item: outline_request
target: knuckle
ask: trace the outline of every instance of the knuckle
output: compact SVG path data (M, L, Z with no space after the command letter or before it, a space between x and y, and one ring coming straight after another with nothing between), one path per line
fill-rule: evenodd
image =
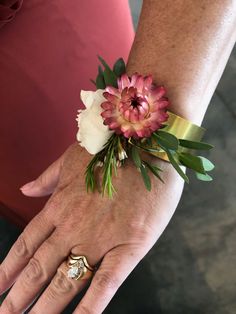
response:
M1 265L0 270L0 291L1 289L1 283L4 283L7 279L7 275L3 268L2 267Z
M25 269L23 273L23 282L27 283L26 284L27 287L28 285L29 284L35 284L36 280L39 283L44 283L47 281L47 277L45 272L39 261L34 256L29 262Z
M109 272L101 272L99 275L98 271L96 275L94 278L95 288L96 286L98 290L104 289L102 290L111 290L116 289L119 287L120 283L118 279L113 276L115 275Z
M1 307L1 310L4 312L2 313L17 314L19 313L15 307L13 302L10 298L9 295L4 301Z
M55 299L59 296L63 295L72 291L74 288L73 284L71 283L62 271L58 270L49 287L49 294L50 298Z
M90 308L90 309L85 305L81 303L80 303L79 307L79 311L77 311L81 314L95 314L95 311L94 313L93 309Z
M21 257L28 258L31 256L31 253L28 246L27 245L27 241L25 235L22 233L17 240L13 248L13 252L17 257Z
M150 233L150 229L148 225L142 221L138 220L130 220L128 223L129 230L131 237L142 240L146 240L145 239L148 235Z

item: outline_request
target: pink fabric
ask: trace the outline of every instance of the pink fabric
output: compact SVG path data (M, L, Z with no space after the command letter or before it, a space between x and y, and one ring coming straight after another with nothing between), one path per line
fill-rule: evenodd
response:
M60 156L69 145L74 142L77 129L75 118L81 103L79 97L80 89L95 89L89 79L96 76L98 61L96 55L101 55L111 64L121 55L127 60L134 36L134 32L127 0L89 0L85 1L71 0L24 0L23 5L12 20L0 28L0 146L0 211L2 215L9 217L17 223L23 225L29 221L43 206L48 198L35 199L23 196L19 190L20 186L36 178L51 163ZM1 5L0 14L4 11Z
M23 0L0 0L0 28L5 24L13 19L16 13L21 7Z

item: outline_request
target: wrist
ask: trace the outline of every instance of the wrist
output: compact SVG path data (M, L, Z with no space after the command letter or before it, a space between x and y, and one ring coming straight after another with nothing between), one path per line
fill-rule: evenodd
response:
M193 93L192 89L188 89L181 85L181 83L177 84L173 84L171 78L166 78L161 80L157 75L156 71L148 69L151 68L141 64L137 64L130 58L127 64L127 74L130 76L137 71L146 75L152 73L154 81L157 85L164 85L167 91L167 96L169 100L169 110L175 114L199 126L201 125L203 119L207 109L209 102L208 98L204 105L203 100L203 95L198 93L197 95Z

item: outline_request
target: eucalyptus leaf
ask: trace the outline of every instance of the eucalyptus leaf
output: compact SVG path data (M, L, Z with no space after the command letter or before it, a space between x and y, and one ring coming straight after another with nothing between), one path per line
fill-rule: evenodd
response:
M171 150L165 149L166 152L170 162L175 169L184 180L185 182L189 183L189 178L187 176L180 167L178 163L177 155L176 152L171 153L173 152L169 151Z
M198 179L202 181L212 181L213 179L210 175L206 174L202 174L197 172L196 173L197 180Z
M119 58L115 63L113 67L113 71L117 77L118 77L125 73L126 72L126 68L124 60L121 58Z
M182 152L184 153L179 153L179 161L185 166L198 172L202 174L205 174L205 172L201 158L198 157L190 154L191 153L186 153Z
M213 163L211 161L204 157L200 156L198 156L202 161L204 169L208 172L208 171L212 171L215 167Z
M173 135L165 131L159 130L157 132L153 133L153 136L156 137L157 141L158 144L163 148L171 149L172 150L176 151L178 148L178 139Z
M183 147L192 149L201 150L209 150L213 148L213 146L207 143L203 142L191 141L189 140L179 139L179 145Z
M141 164L141 165L140 169L143 180L146 187L148 191L151 191L151 181L146 168L145 165Z
M132 158L137 168L140 168L142 163L141 160L139 153L139 152L136 146L133 145L131 149L131 152Z

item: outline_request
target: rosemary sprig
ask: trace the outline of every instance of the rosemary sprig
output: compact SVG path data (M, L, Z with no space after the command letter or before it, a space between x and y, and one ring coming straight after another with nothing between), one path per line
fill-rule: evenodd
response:
M103 149L94 156L88 165L86 169L85 175L85 179L87 191L91 190L93 192L96 188L95 171L97 165L98 167L101 162L102 166L103 172L102 187L102 194L104 195L107 190L107 192L109 197L112 197L113 193L115 189L112 183L113 168L116 175L117 171L117 157L116 159L117 151L117 147L119 138L117 134L113 134L109 139L107 143L105 144Z
M112 136L112 137L108 144L107 148L106 157L104 161L103 173L102 188L103 196L107 190L107 192L109 197L112 197L113 192L115 192L115 189L112 183L112 176L114 164L115 154L115 150L117 146L117 136Z

